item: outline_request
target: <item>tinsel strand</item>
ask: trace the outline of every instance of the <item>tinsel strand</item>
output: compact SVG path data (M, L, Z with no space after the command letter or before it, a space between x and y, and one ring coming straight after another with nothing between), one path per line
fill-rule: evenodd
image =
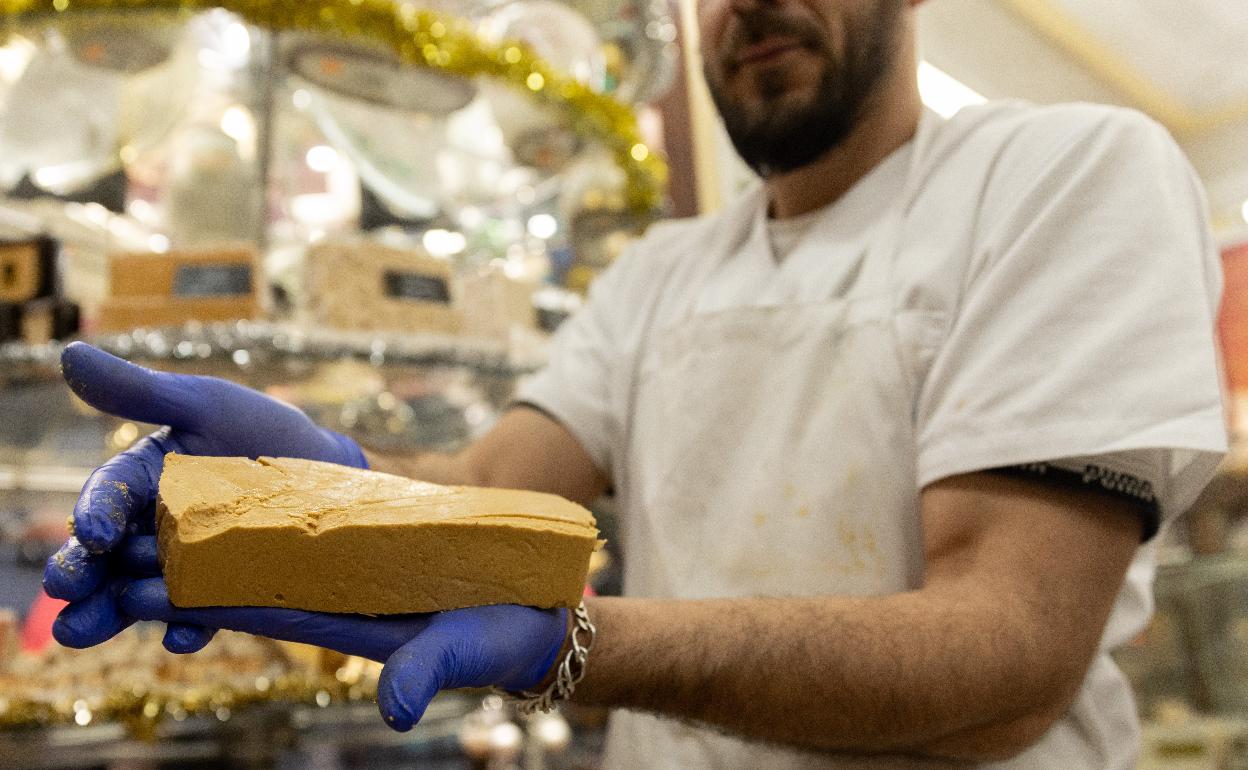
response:
M235 13L263 29L311 32L384 44L406 63L468 78L491 77L523 91L540 103L555 108L574 131L607 147L626 176L627 203L635 212L653 212L660 206L668 172L665 161L644 142L632 108L554 69L522 41L506 41L496 44L483 40L465 19L391 0L0 0L0 14L10 27L13 21L80 12L155 10L190 13L218 7Z

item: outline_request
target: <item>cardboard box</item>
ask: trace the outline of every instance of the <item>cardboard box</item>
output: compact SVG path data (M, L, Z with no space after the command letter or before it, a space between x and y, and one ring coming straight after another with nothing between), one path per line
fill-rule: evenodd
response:
M110 256L108 268L108 292L111 297L165 297L192 298L229 296L239 298L255 295L258 281L256 277L258 262L256 251L246 247L221 248L172 251L168 253L121 253Z
M42 237L28 240L0 243L0 303L21 303L40 298L54 296L57 288L56 273L57 242L49 238Z
M452 304L452 271L448 263L416 250L403 250L365 242L320 244L309 250L307 257L307 286L309 310L315 323L336 329L416 331L457 334L463 327L462 314Z
M110 255L107 268L107 294L97 307L94 329L101 332L125 331L136 327L173 326L191 321L210 322L257 318L262 312L258 254L254 249L244 246L225 247L172 251L166 254L146 253L125 253Z

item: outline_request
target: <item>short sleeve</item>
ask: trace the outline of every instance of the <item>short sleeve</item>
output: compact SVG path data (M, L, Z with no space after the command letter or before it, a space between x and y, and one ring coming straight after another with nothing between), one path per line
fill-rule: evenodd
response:
M562 325L553 337L548 365L519 385L513 403L534 407L555 419L574 435L600 470L609 475L612 470L611 449L622 419L615 407L614 383L618 375L619 343L621 336L619 307L624 300L619 294L622 268L629 258L627 251L593 283L587 303Z
M1164 129L1133 112L1108 110L1066 113L1063 125L1025 128L1002 153L983 193L974 251L958 307L922 385L915 408L921 485L947 476L1007 466L1095 457L1101 465L1144 478L1156 488L1163 515L1178 514L1195 500L1227 447L1215 322L1221 287L1220 268L1201 188L1185 158Z

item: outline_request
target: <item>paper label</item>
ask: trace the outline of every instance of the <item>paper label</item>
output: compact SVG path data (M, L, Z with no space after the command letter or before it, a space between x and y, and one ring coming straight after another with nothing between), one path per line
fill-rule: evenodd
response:
M235 264L204 264L182 265L177 268L174 279L173 294L180 297L210 297L248 295L252 292L252 273L250 265L234 263Z
M410 272L386 270L383 277L385 297L445 304L451 303L448 282L443 278Z

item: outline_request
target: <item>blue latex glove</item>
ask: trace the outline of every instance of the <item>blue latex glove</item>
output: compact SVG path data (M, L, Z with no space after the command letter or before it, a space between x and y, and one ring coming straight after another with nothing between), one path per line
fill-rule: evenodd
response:
M129 363L82 343L68 345L62 356L63 375L73 392L100 411L138 421L168 426L143 439L96 470L86 482L73 512L74 536L49 561L44 574L44 587L49 595L72 603L60 613L52 633L62 645L79 648L101 643L131 624L134 618L121 610L117 598L133 578L160 574L155 562L154 506L166 452L208 456L291 457L325 461L362 468L368 466L360 447L345 436L320 428L298 409L222 379L155 372ZM165 646L173 652L194 652L211 639L212 629L199 624L173 623L165 633Z
M509 605L484 606L432 614L379 617L317 613L286 609L224 607L180 610L170 603L163 578L136 579L116 594L125 614L138 619L162 621L174 626L223 628L319 646L384 662L378 690L379 709L389 726L405 732L418 722L435 694L443 689L497 685L509 690L532 690L553 667L566 635L567 610L545 610ZM155 568L155 553L134 556L148 559L147 570Z

